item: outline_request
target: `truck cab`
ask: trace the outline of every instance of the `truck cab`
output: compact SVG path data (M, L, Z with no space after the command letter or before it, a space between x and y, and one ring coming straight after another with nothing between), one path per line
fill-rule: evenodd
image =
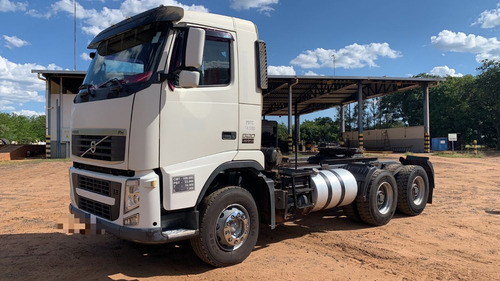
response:
M260 149L262 96L257 79L257 28L252 22L218 15L186 11L181 8L161 6L128 19L101 32L88 46L96 50L83 84L74 102L72 113L72 135L71 158L75 163L70 169L72 212L97 217L98 227L125 239L147 243L155 243L189 238L198 235L199 214L196 207L207 192L219 185L225 185L238 180L234 172L231 180L221 180L236 169L259 181L255 185L266 190L254 190L269 203L272 193L259 171L264 169L264 157Z

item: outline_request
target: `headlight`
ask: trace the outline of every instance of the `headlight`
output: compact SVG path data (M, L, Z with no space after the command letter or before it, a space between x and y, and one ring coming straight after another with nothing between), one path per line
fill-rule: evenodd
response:
M137 179L133 179L135 180L130 180L126 181L125 190L125 199L124 212L126 213L138 207L139 207L140 201L140 194L139 189L140 181Z

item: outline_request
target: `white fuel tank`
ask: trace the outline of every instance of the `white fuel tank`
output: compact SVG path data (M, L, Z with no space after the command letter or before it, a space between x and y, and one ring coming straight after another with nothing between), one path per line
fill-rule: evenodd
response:
M322 170L316 175L312 177L312 188L313 186L312 198L314 205L311 211L317 211L351 204L356 198L358 189L356 180L350 172L344 169L333 169L329 170Z

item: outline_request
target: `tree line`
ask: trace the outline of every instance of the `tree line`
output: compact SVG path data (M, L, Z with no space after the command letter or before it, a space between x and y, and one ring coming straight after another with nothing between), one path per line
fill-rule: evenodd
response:
M500 149L500 62L487 60L477 69L480 73L476 76L468 75L461 77L448 77L437 86L429 90L430 108L429 107L431 137L447 137L449 133L458 133L458 144L471 144L475 139L480 144L493 148ZM363 101L363 126L364 130L423 125L423 93L421 88ZM301 140L319 143L324 142L338 142L340 138L340 117L338 113L333 119L329 117L319 117L312 121L306 121L301 124L300 130ZM358 109L356 104L346 105L345 115L346 131L356 131L358 125L357 121ZM279 124L280 139L287 140L286 125ZM426 74L421 74L414 77L434 77Z
M45 141L45 137L46 119L45 115L26 117L28 116L19 115L12 113L0 113L0 139L4 139L9 141L10 143L14 142L20 144L29 144L36 143L40 141Z

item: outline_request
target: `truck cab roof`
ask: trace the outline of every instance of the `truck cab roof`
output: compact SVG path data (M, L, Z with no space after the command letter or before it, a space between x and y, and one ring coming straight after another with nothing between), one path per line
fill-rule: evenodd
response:
M229 31L244 30L252 32L256 32L256 25L249 21L221 15L192 11L185 11L183 8L174 6L162 6L146 11L115 24L99 33L90 43L87 48L92 49L96 49L100 43L100 42L134 28L157 22L170 22L181 25L190 24L202 27L210 23L210 28L218 28Z

